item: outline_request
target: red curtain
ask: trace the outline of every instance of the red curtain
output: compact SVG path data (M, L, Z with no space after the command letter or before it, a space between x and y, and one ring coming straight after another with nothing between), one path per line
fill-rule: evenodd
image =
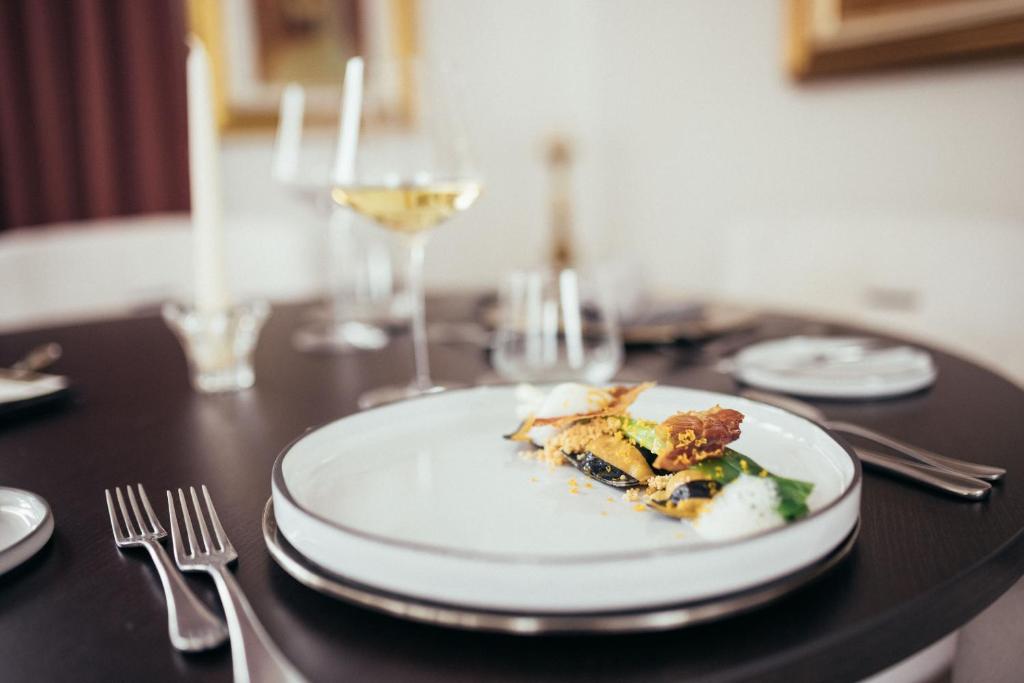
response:
M0 228L137 213L188 209L187 127L185 92L186 24L183 0L1 0L0 5Z

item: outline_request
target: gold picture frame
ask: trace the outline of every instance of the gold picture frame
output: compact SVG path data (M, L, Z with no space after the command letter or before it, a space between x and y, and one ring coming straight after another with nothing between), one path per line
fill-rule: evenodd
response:
M271 129L276 123L280 93L287 82L298 81L306 90L306 116L309 123L327 125L336 121L345 59L356 54L412 55L417 52L417 0L187 0L189 29L205 43L211 59L218 122L223 131ZM375 119L393 122L410 120L412 95L401 85L400 92L390 93L385 102L376 103ZM282 23L293 30L283 38Z
M801 80L846 73L923 63L1024 53L1024 0L787 0L786 64L791 75Z

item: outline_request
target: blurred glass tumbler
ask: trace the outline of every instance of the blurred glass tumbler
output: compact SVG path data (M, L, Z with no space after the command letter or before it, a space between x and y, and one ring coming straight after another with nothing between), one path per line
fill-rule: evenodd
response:
M238 391L253 386L255 380L252 359L260 331L270 312L270 305L264 301L252 301L232 306L222 311L202 311L174 302L165 303L162 310L164 319L177 336L185 352L193 388L202 393L212 393Z
M586 281L576 270L535 270L515 272L509 275L501 292L499 303L499 324L492 354L492 362L496 371L507 380L525 382L576 381L597 384L609 381L621 367L624 350L613 307L595 282Z
M294 347L301 352L327 353L382 349L389 343L389 329L400 326L408 316L404 297L395 274L396 254L392 254L392 246L375 230L362 230L352 214L336 207L329 196L332 188L332 157L337 150L333 137L305 119L306 92L303 86L290 82L282 92L272 171L274 179L309 209L309 216L324 221L326 228L320 248L323 258L327 305L317 309L297 327L292 338Z

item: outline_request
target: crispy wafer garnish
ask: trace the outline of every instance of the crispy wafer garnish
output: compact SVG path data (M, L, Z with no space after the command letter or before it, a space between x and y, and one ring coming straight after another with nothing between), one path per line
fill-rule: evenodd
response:
M632 387L620 386L613 386L599 391L608 395L610 399L599 410L562 416L539 418L532 415L527 417L515 432L505 437L511 440L518 441L525 441L529 440L528 434L534 426L553 426L559 429L582 420L613 415L620 415L624 414L641 393L654 386L655 382L646 382Z
M528 441L529 439L528 434L535 424L535 418L531 415L522 421L517 429L512 433L504 436L504 438L515 441Z

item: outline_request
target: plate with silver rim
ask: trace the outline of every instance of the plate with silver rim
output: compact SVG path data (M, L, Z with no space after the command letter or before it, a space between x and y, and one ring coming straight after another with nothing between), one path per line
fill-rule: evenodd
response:
M296 550L281 534L277 524L271 499L264 508L262 531L270 555L283 570L299 582L323 594L369 609L412 621L468 630L488 631L524 635L537 635L563 633L634 633L666 630L699 624L756 609L809 583L839 564L852 551L859 533L859 523L840 545L819 561L781 579L746 590L708 600L676 605L662 605L630 611L558 614L535 612L529 613L487 610L446 605L385 592L341 577L313 563Z
M9 487L0 487L0 575L20 565L38 552L51 537L54 526L53 517L48 504L42 497L31 492Z
M578 471L522 457L518 446L500 437L515 427L515 388L504 386L446 392L351 415L304 434L282 452L273 466L272 497L279 532L298 553L315 565L356 584L411 599L464 608L565 615L637 609L715 599L776 581L820 562L846 539L859 521L861 466L848 448L820 426L785 411L737 396L677 387L656 387L641 395L629 412L657 421L681 410L701 410L717 404L743 412L746 417L736 448L776 474L813 482L807 517L748 537L711 542L682 523L623 499L621 491L583 480Z

